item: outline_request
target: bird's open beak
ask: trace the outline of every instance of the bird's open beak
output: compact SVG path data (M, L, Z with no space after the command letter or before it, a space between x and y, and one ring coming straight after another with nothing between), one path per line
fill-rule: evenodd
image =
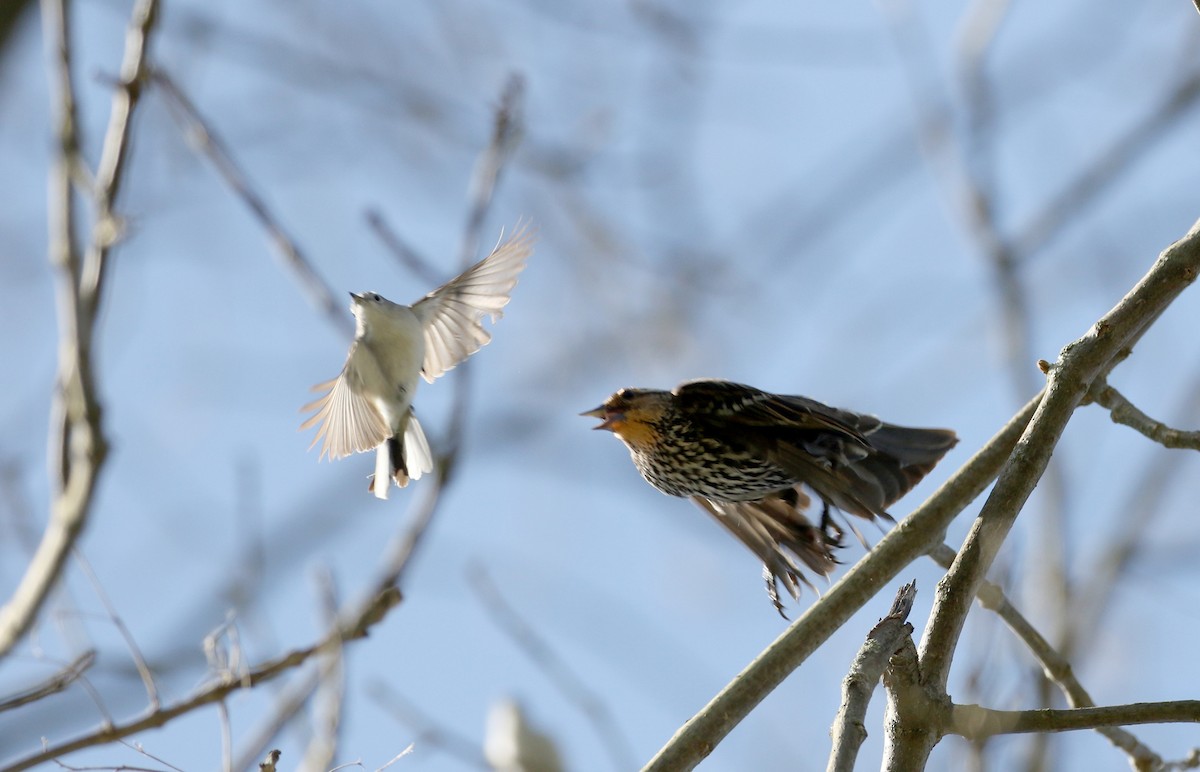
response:
M592 417L602 419L602 423L592 428L598 430L606 430L613 431L616 424L624 418L623 413L611 413L602 405L594 409L580 413L581 416Z

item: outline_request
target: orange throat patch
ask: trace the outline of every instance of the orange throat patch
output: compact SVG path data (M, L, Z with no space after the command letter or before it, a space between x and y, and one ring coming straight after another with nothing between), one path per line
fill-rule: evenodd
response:
M640 449L652 447L655 443L656 432L648 425L650 424L626 418L625 420L614 421L611 427L611 431L630 447Z

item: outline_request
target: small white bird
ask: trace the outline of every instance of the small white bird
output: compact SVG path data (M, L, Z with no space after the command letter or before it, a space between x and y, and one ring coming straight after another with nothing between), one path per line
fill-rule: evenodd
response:
M432 453L411 407L419 373L430 383L490 341L491 335L481 326L484 315L499 319L533 247L534 237L521 228L483 260L410 306L396 304L373 292L351 295L357 331L340 376L312 388L327 393L302 408L317 411L301 425L301 430L319 426L312 445L322 442L321 457L339 458L377 448L375 473L370 488L378 498L386 499L392 478L400 488L432 469Z

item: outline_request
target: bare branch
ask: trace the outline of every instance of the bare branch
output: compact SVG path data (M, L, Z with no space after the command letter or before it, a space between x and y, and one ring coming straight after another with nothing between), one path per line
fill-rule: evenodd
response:
M901 647L891 659L883 677L888 699L884 724L886 728L884 752L881 769L887 772L902 772L925 768L921 756L923 748L922 738L930 735L941 736L951 704L945 693L922 675L916 648L909 636L901 639Z
M38 684L9 697L0 700L0 712L10 710L36 701L48 696L62 691L84 675L97 659L95 650L89 650L78 657L48 679Z
M950 709L948 732L974 740L981 740L999 734L1072 731L1104 727L1156 723L1200 723L1200 700L1177 701L1133 704L1060 710L1048 709L1024 711L998 711L971 705L955 705Z
M111 247L116 243L123 229L113 207L120 190L129 150L134 111L138 104L148 71L147 59L149 38L158 22L158 0L140 0L135 4L126 34L125 48L117 84L113 94L108 126L94 183L96 210L91 241L84 257L80 286L80 298L88 318L94 319Z
M921 664L926 677L939 688L944 689L956 646L971 603L1012 524L1045 469L1054 447L1075 409L1081 404L1093 382L1114 366L1176 297L1194 281L1200 268L1200 221L1181 239L1163 251L1148 273L1116 306L1079 339L1063 348L1058 364L1050 369L1043 398L945 578L940 583L930 622L921 645Z
M150 74L151 79L169 99L169 103L176 108L176 114L184 124L183 128L202 154L207 158L234 193L244 203L266 231L285 265L299 280L310 300L339 329L350 333L353 328L342 304L335 299L336 295L292 237L287 232L255 189L222 140L183 91L164 70L156 68Z
M996 614L1022 642L1042 668L1047 678L1059 687L1070 706L1076 708L1091 707L1095 705L1090 695L1076 678L1072 666L1010 602L1000 586L985 580L980 587L977 598L980 605ZM1142 743L1131 733L1117 726L1097 727L1097 731L1129 756L1136 769L1152 770L1159 769L1163 763L1161 757ZM952 548L943 544L931 551L929 556L942 567L949 569L956 555Z
M42 751L16 761L6 768L6 772L17 772L77 750L116 741L145 730L163 726L179 716L220 701L236 691L253 688L305 663L316 654L366 636L371 627L381 621L400 600L400 591L389 585L387 589L360 603L352 614L342 614L338 625L319 641L307 647L297 649L249 669L241 676L226 675L216 682L203 687L185 699L149 712L139 718L122 723L110 723L75 739L44 747ZM436 504L438 497L435 491L431 501ZM394 567L389 567L390 574L396 574Z
M107 453L91 357L95 321L102 290L106 257L112 242L112 205L119 189L130 126L147 53L147 44L156 16L157 0L140 0L134 7L122 64L122 83L115 96L95 191L100 206L93 241L81 264L74 230L73 181L76 169L84 167L80 153L70 53L69 21L64 0L42 0L45 45L52 53L51 81L55 89L52 106L58 141L50 178L49 234L50 260L56 272L59 322L59 366L51 412L51 455L53 490L49 521L35 554L9 602L0 611L0 657L4 657L29 629L62 571L70 550L85 526L97 480Z
M891 657L907 638L909 640L914 628L907 622L916 594L915 582L910 582L899 589L889 614L873 627L859 651L842 685L842 702L831 729L833 741L827 768L828 772L852 772L862 743L868 735L865 725L865 715L874 691Z
M80 550L74 549L73 553L76 561L88 580L104 608L110 621L118 631L124 641L147 693L151 709L158 709L160 702L157 687L154 681L153 675L129 629L119 615L100 582L91 565Z
M1109 410L1112 422L1131 427L1148 438L1168 448L1200 450L1200 431L1184 431L1172 428L1147 416L1112 386L1108 384L1106 379L1100 378L1093 383L1088 395L1091 400Z

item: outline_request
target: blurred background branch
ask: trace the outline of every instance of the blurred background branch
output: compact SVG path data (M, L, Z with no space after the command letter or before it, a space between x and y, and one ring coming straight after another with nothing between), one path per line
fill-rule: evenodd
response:
M0 658L7 654L33 623L50 590L58 580L70 550L86 526L95 487L107 453L92 356L107 256L121 234L112 207L119 191L133 117L144 77L148 43L157 14L157 0L142 0L135 5L127 34L119 84L115 90L99 168L90 191L97 205L91 239L81 259L76 231L75 188L77 174L83 167L71 64L71 45L67 0L45 0L41 3L46 48L49 55L57 145L50 178L50 259L58 281L59 369L51 412L51 475L54 498L46 531L14 594L0 610Z

